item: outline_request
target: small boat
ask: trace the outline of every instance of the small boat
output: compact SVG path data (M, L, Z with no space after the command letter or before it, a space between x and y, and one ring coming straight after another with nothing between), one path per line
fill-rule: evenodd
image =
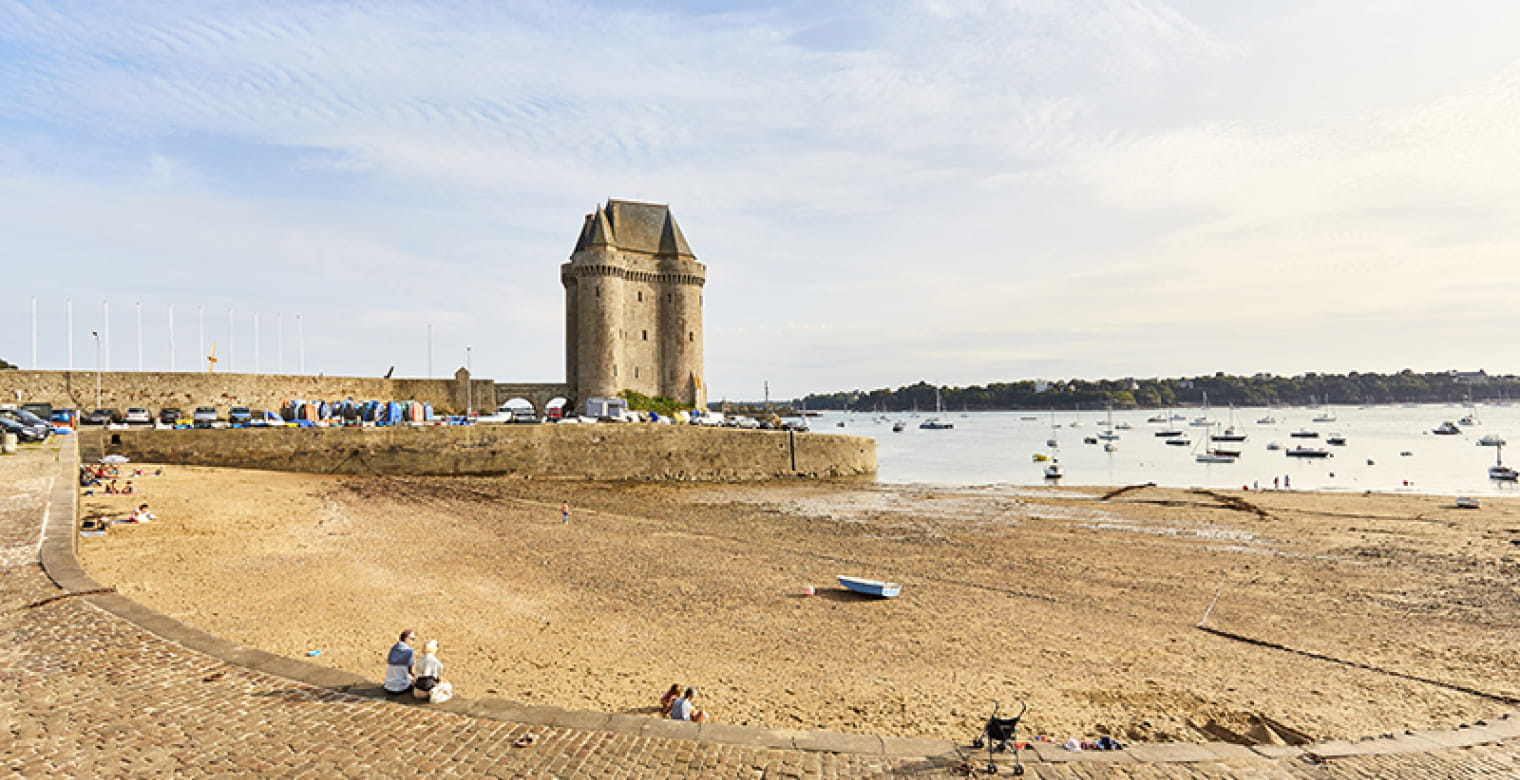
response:
M1282 449L1282 444L1276 441L1271 441L1266 445L1266 449L1270 451L1277 451Z
M1051 456L1041 453L1036 453L1032 455L1033 462L1047 462L1051 460Z
M1319 434L1318 432L1306 429L1299 429L1301 430L1290 433L1290 436L1296 438L1319 438Z
M936 402L936 416L926 420L919 425L919 429L932 430L946 430L954 428L954 423L942 417L943 413L940 390L936 386L935 390Z
M1176 436L1165 440L1165 444L1172 446L1191 446L1191 441L1180 434Z
M1406 450L1399 452L1400 456L1404 457L1408 457L1413 456L1413 452Z
M1146 422L1151 423L1166 423L1170 421L1165 414L1159 414L1159 413L1148 418L1147 418Z
M1172 429L1166 430L1155 432L1155 436L1160 438L1179 437L1183 435L1183 431Z
M1443 421L1439 426L1431 431L1434 435L1460 435L1463 431L1451 421Z
M1496 462L1494 466L1489 467L1488 474L1490 479L1504 481L1515 481L1520 478L1520 472L1517 472L1513 467L1505 466L1502 462L1502 446L1496 448Z
M1059 463L1052 462L1044 468L1044 477L1047 479L1059 479L1065 475Z
M906 422L899 420L892 425L892 432L902 432L906 427Z
M1278 422L1276 418L1270 414L1258 419L1256 423L1263 425L1274 425Z
M1477 509L1481 508L1481 502L1475 498L1464 496L1456 496L1455 503L1456 508L1469 509Z
M1331 412L1327 411L1317 415L1312 418L1311 422L1336 422L1337 420L1336 416Z
M1212 441L1221 442L1244 442L1247 438L1246 434L1239 432L1233 426L1225 429L1221 432L1210 437Z
M1491 446L1500 447L1505 446L1506 442L1502 437L1497 434L1488 434L1480 438L1476 445L1480 446Z
M1243 453L1239 450L1216 447L1212 447L1209 451L1210 452L1224 457L1237 458Z
M1239 451L1226 451L1215 448L1211 442L1212 436L1206 435L1199 441L1203 444L1202 451L1195 454L1195 461L1201 463L1234 463L1239 454Z
M1328 450L1298 446L1284 452L1287 456L1292 457L1315 458L1325 458L1331 456Z
M1094 436L1088 436L1083 439L1084 444L1094 445L1098 443L1098 438Z
M1332 433L1327 436L1326 443L1333 446L1345 446L1347 442L1346 438L1344 435L1337 433Z
M1104 443L1103 448L1105 452L1111 453L1116 451L1117 447L1112 441Z
M900 584L838 575L836 577L841 586L855 592L887 599L894 598L900 594Z
M1117 430L1123 430L1127 431L1132 429L1132 427L1129 423L1125 422L1119 422L1113 427Z

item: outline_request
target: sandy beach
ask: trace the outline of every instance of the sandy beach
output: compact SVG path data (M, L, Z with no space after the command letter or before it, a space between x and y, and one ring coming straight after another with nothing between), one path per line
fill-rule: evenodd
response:
M670 684L694 685L717 722L787 728L969 739L996 701L1029 703L1028 734L1203 741L1224 737L1350 739L1408 728L1449 728L1512 707L1520 688L1520 503L1489 499L1479 511L1455 509L1449 497L1138 489L1104 502L1098 489L933 489L844 482L724 485L584 483L477 478L356 478L169 466L164 475L136 478L139 496L84 496L83 513L123 515L146 500L159 519L79 541L89 573L126 595L196 627L273 652L312 660L380 680L384 653L403 627L440 641L445 673L460 694L626 713L649 713ZM903 596L888 602L857 597L836 586L837 573L899 582ZM1208 626L1263 645L1195 627L1218 593ZM559 504L568 500L573 521L560 523Z

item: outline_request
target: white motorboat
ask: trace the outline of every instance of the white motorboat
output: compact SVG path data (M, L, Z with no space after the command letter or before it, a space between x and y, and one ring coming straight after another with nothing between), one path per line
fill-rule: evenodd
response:
M1347 442L1346 438L1343 434L1337 433L1332 433L1327 436L1325 440L1327 445L1338 446L1345 446Z
M1266 449L1270 451L1278 451L1282 449L1282 444L1276 441L1271 441L1266 445Z
M1476 444L1479 446L1491 446L1500 447L1505 446L1506 442L1502 437L1497 434L1488 434L1480 438Z
M1056 461L1052 460L1045 467L1043 471L1045 479L1060 479L1064 474L1060 464Z
M1333 412L1325 411L1313 417L1311 422L1336 422L1337 419Z
M1296 446L1291 449L1286 451L1285 454L1290 457L1313 458L1324 458L1329 457L1331 453L1327 450L1323 449L1300 446Z
M1439 426L1431 431L1435 435L1458 435L1462 434L1462 430L1456 425L1449 421L1443 421Z

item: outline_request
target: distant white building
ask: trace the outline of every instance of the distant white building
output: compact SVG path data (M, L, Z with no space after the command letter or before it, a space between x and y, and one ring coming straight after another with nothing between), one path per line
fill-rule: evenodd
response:
M1488 384L1489 377L1484 370L1480 370L1472 372L1452 371L1448 372L1454 381L1461 384L1478 385Z

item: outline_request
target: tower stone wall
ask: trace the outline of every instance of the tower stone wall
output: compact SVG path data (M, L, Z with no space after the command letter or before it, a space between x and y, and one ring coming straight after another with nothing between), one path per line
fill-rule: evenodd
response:
M566 381L581 402L594 397L614 397L626 389L652 396L666 396L688 406L706 407L706 393L703 375L702 287L705 283L705 265L697 261L667 205L611 200L586 216L575 250L560 271L566 291Z

